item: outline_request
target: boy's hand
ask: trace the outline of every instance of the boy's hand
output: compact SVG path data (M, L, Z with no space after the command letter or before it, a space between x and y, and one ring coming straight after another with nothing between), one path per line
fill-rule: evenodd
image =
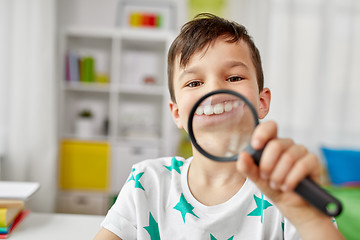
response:
M308 221L317 215L322 213L313 207L293 190L301 180L308 176L315 181L319 180L321 171L320 164L316 156L308 152L304 146L295 144L291 139L283 139L277 137L277 126L273 121L260 124L255 130L251 142L252 147L257 150L264 148L259 167L254 162L250 155L245 152L240 153L237 163L237 169L246 177L252 180L266 196L270 198L278 207L286 217L296 225L296 223L303 223Z

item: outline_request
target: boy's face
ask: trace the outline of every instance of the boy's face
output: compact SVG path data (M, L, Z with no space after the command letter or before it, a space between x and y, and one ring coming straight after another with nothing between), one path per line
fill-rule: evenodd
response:
M260 119L264 118L269 111L270 97L270 91L266 88L259 93L257 81L256 70L252 62L251 54L248 46L245 42L241 41L234 43L228 43L225 38L219 38L207 48L201 50L193 55L185 68L180 68L178 55L174 69L173 83L176 102L170 101L170 109L176 124L180 128L184 128L187 132L187 123L190 111L197 100L208 92L220 89L229 89L237 92L248 98L257 110Z

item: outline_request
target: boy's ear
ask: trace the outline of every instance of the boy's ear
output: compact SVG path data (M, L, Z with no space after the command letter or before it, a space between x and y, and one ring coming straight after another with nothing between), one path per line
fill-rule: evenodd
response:
M259 107L258 114L260 119L266 118L265 117L268 113L270 108L271 94L270 89L266 88L265 88L260 92L259 97Z
M171 100L170 99L169 105L171 113L175 123L179 129L182 129L183 127L180 120L179 111L177 103L175 103Z

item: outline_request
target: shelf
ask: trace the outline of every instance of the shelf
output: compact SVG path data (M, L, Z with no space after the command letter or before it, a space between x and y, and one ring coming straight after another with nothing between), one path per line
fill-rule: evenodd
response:
M65 90L75 91L94 92L110 92L110 86L109 84L99 83L95 83L77 82L70 82L70 81L64 83L63 88Z
M175 35L171 33L167 30L151 29L131 29L109 28L97 27L77 26L73 26L66 29L65 33L69 36L83 37L98 38L114 38L135 39L142 39L146 38L146 41L158 41L163 42L170 39L174 37Z
M142 30L136 29L125 29L120 31L120 33L124 39L128 40L129 39L143 39L147 41L165 42L166 41L173 37L173 35L169 33L170 32L165 30L145 29L140 29Z
M133 164L146 159L155 158L174 153L177 136L171 118L164 116L169 114L168 109L168 97L166 71L167 50L174 35L171 31L165 30L143 29L131 29L73 26L64 31L60 60L62 73L59 77L60 90L59 138L59 142L67 140L76 144L88 144L105 143L108 148L106 160L111 167L111 172L106 172L106 179L110 181L102 189L108 192L118 193L129 174ZM93 69L95 75L105 74L108 78L105 84L95 81L83 82L79 81L84 73L93 73ZM87 66L82 61L86 57L93 58L93 68L86 72L83 67ZM87 120L80 117L85 112L91 112L91 118ZM96 156L92 156L94 161L88 167L96 169ZM90 190L87 186L81 186L73 191ZM71 163L72 159L64 158L58 161L62 162ZM76 156L82 161L80 154L87 155L87 150ZM66 175L65 167L59 174Z
M78 141L95 142L107 142L109 141L109 137L104 135L97 135L89 137L81 137L74 134L66 134L62 136L62 139L65 139Z
M118 33L119 31L118 29L112 28L102 28L104 27L98 28L82 26L73 26L66 29L65 34L69 36L85 37L89 37L110 38L114 36L114 34Z
M164 87L156 85L135 85L125 84L121 84L119 87L119 93L129 94L148 95L158 95L160 96L164 94Z
M122 84L118 86L112 86L109 84L95 83L73 82L66 82L63 86L63 90L69 91L90 92L104 92L102 93L116 92L126 94L147 95L162 96L164 93L164 89L162 86L156 85L138 85Z
M137 137L122 137L118 138L117 143L120 144L146 145L147 146L159 147L161 143L161 139L158 137L148 137L141 136Z

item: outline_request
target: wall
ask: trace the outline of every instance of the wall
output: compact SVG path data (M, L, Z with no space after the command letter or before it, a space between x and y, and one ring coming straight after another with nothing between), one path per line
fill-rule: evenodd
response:
M320 155L319 146L324 144L339 147L360 148L360 113L353 110L357 108L355 103L360 101L359 96L356 91L359 87L359 76L360 50L360 2L356 0L316 0L312 1L290 0L228 0L223 14L228 18L245 25L252 36L262 55L266 86L270 87L273 93L271 110L268 119L275 119L279 124L279 132L281 136L294 138L296 142L306 145L310 150ZM116 0L106 0L102 1L92 0L58 0L59 24L60 28L68 24L78 24L111 26L115 20ZM187 19L186 0L182 0L178 18L179 26Z

